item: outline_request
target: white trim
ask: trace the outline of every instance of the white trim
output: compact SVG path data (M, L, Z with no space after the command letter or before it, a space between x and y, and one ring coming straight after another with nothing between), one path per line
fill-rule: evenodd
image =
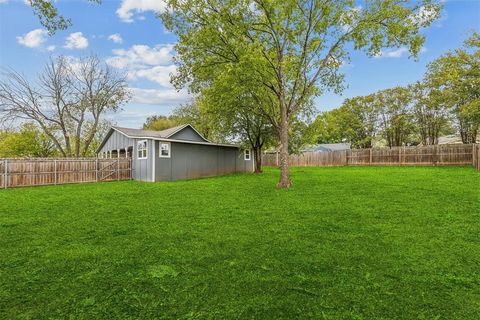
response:
M144 140L145 139L149 139L159 141L176 142L180 143L195 144L207 145L216 146L222 146L226 147L239 148L239 146L230 144L218 144L210 142L203 142L195 141L183 140L164 138L160 138L144 136L131 136L124 133L117 129L112 127L112 129L131 139L140 139Z
M251 161L252 157L251 156L251 150L249 149L245 149L244 152L244 160L247 161ZM247 153L248 151L248 154ZM247 157L248 156L248 159Z
M156 162L155 153L155 141L152 141L152 182L156 181L155 180L155 160ZM147 151L148 153L148 148Z
M139 160L143 160L148 159L148 140L146 139L141 139L143 140L138 140L136 143L136 158ZM140 143L142 143L145 142L145 149L146 147L145 157L139 157L139 149L138 147Z
M159 158L170 158L171 156L171 143L167 141L159 141ZM168 155L162 155L162 144L164 144L168 145Z

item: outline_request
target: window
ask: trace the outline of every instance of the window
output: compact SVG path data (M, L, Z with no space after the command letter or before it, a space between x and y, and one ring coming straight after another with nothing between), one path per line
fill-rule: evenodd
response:
M250 160L251 158L250 150L245 150L244 153L244 160Z
M160 142L160 147L159 156L162 158L170 158L170 143L166 142Z
M137 158L140 159L147 159L147 140L139 140L137 144Z

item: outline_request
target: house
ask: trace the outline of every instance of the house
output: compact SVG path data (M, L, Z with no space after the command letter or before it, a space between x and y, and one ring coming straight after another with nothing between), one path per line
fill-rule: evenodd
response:
M187 124L160 131L154 131L117 127L111 127L97 150L98 158L132 158L132 179L143 181L158 181L187 179L220 175L238 172L253 172L254 168L253 153L249 150L243 150L237 146L228 144L219 144L213 143L206 139L191 125Z
M326 152L339 151L350 150L351 148L351 144L349 143L332 143L330 144L324 144L308 145L304 147L300 150L302 153L307 152Z

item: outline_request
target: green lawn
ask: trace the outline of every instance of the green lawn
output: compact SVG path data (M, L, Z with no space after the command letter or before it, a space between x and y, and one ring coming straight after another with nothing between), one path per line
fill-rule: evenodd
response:
M294 186L288 190L275 190L278 171L270 168L262 175L236 175L190 181L158 183L142 183L133 181L10 189L0 191L0 319L146 319L169 318L192 319L291 319L295 318L360 319L480 319L480 175L470 167L452 168L341 167L337 168L293 168Z

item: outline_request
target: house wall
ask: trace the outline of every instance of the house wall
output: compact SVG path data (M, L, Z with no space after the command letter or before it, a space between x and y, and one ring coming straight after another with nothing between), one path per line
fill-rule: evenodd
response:
M132 157L132 175L133 179L141 181L154 181L153 174L153 165L155 150L151 149L154 145L154 140L148 139L134 139L134 145ZM147 140L147 159L139 159L138 156L138 145L137 147L138 142L143 140Z
M133 139L127 137L114 130L108 139L102 147L99 152L100 153L119 149L123 149L127 147L130 147L134 145L134 143Z
M173 180L190 179L202 177L221 175L238 172L253 172L253 158L246 162L242 151L236 148L219 146L201 145L171 142L171 158L159 158L159 141L156 141L155 168L155 181Z
M186 127L168 138L173 139L193 141L205 142L205 140L194 130L190 127Z

